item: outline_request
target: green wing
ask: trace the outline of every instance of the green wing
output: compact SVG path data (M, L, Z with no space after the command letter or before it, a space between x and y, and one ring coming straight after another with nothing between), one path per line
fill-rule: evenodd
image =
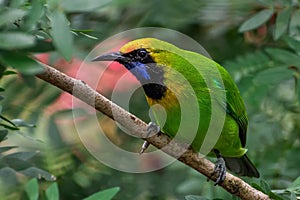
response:
M235 119L239 127L239 137L243 148L246 144L246 136L248 123L248 119L246 114L244 105L239 93L238 94L234 94L237 92L229 91L227 92L226 93L227 103L226 112L234 119Z
M220 89L226 92L226 104L223 99L224 98L219 98L217 93L216 99L226 110L227 114L231 116L237 123L239 127L239 136L241 143L242 147L244 147L246 143L246 135L247 131L248 121L244 104L238 89L235 83L229 73L222 66L210 59L199 54L193 52L185 51L177 54L180 55L184 55L184 58L190 62L194 66L198 66L201 72L204 77L208 77L216 87L215 89ZM189 80L195 80L199 79L199 73L194 73L190 71L188 74ZM185 70L181 73L186 74L189 68L184 68L179 66L176 70ZM219 83L218 79L216 78L220 73L223 80L223 84ZM217 66L220 72L216 74L215 68L213 68ZM201 89L207 87L204 82ZM199 97L200 99L204 97ZM193 69L193 67L190 68Z
M237 123L239 127L239 137L243 148L246 144L246 136L248 124L248 119L246 113L245 106L239 91L236 85L227 71L221 66L220 65L220 69L226 90L226 111Z

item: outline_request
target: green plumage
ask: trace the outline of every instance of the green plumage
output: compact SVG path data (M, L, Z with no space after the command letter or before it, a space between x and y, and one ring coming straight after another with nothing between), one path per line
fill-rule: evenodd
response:
M190 142L193 149L203 154L207 154L212 155L211 151L215 149L225 158L226 164L229 169L239 174L254 177L260 176L257 171L245 154L247 150L245 149L248 121L244 104L240 94L236 85L227 71L217 63L208 58L196 53L180 49L173 45L153 38L144 38L127 43L120 50L120 57L115 59L131 71L144 86L145 93L150 107L157 104L161 105L152 107L155 117L157 123L165 134L185 142Z
M164 72L164 83L168 88L173 89L174 93L178 92L177 96L186 96L183 100L189 102L195 97L192 94L194 90L199 106L199 110L195 110L191 109L189 113L191 117L184 121L189 121L193 122L193 116L200 112L199 130L192 146L195 150L199 151L202 144L212 117L211 110L211 106L217 106L215 109L219 116L225 114L225 120L222 132L215 148L219 150L224 157L240 157L245 154L246 149L244 149L246 137L247 125L247 118L243 101L237 88L231 77L225 69L210 59L199 54L193 52L182 50L170 44L170 47L163 46L159 48L156 42L151 43L155 47L150 47L149 51L154 53L151 55L158 66L162 68ZM174 137L180 124L181 118L181 113L178 101L165 97L160 100L152 101L150 99L150 104L158 103L163 105L166 109L168 118L162 129L169 136ZM159 113L156 113L158 123L160 124ZM156 49L161 49L161 51L151 51L151 48ZM182 74L186 80L177 75ZM192 88L187 88L188 84ZM157 41L158 44L162 41ZM164 105L169 104L173 106ZM214 141L216 138L212 138Z

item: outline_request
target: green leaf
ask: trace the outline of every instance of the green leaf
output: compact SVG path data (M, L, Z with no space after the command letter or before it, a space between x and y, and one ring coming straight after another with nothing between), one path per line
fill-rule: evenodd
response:
M40 179L42 179L42 178L48 181L55 181L56 179L56 177L48 172L45 171L41 169L34 167L27 167L29 168L19 171L19 172L23 174L28 176L33 177Z
M26 183L25 188L26 193L28 198L30 199L28 200L38 200L39 192L39 187L37 179L32 179Z
M287 189L287 190L292 191L300 190L300 175L296 180L291 183L291 184Z
M187 195L186 197L185 195L185 200L210 200L207 198L202 196L194 195Z
M234 195L232 195L232 200L240 200L239 197L238 197Z
M101 0L103 1L95 0L84 0L86 1L78 0L65 0L61 2L61 6L63 7L65 11L70 12L80 12L91 11L97 9L102 6L110 2L112 0Z
M40 63L33 59L29 57L25 54L13 52L3 52L3 56L2 58L5 64L6 64L16 69L23 74L28 75L33 75L43 71L43 69L44 69Z
M90 39L97 40L98 40L98 38L91 35L87 34L83 32L79 32L80 34Z
M259 12L253 16L249 19L247 20L240 26L239 31L239 32L243 32L251 30L257 28L266 22L272 16L274 12L273 9L266 9Z
M276 40L280 38L287 30L292 11L292 7L287 7L279 12L277 17L276 20L275 30L274 35L274 39Z
M6 155L6 157L5 155L3 159L2 157L2 161L8 166L12 168L17 171L26 169L32 166L32 164L27 161L22 160L22 159L11 157L8 155Z
M298 98L298 102L300 106L300 80L298 77L297 81L296 90L296 94Z
M292 52L285 50L277 48L267 48L266 51L273 60L280 62L286 65L287 66L300 66L300 56Z
M43 14L44 12L44 8L43 1L39 0L33 0L31 4L31 8L29 13L28 14L25 18L24 23L24 27L28 30L32 29L36 24Z
M24 5L27 1L25 0L11 0L10 3L10 7L18 8L19 7Z
M5 73L4 71L2 75L5 76L9 75L13 75L17 74L17 72L10 70L6 70Z
M15 148L19 148L16 146L6 146L4 147L0 147L0 153L2 153L10 150Z
M264 192L263 188L261 186L256 183L251 183L252 187L253 187L258 190Z
M70 31L69 23L66 17L63 13L58 10L55 10L55 11L51 13L49 17L51 24L51 32L50 32L53 39L54 44L58 51L65 59L69 61L71 60L73 45L73 36L71 32Z
M285 200L285 199L281 197L283 196L278 196L280 195L273 193L275 192L271 192L267 195L273 200Z
M19 183L19 180L17 179L15 170L12 169L8 167L4 167L0 169L0 179L1 183L4 183L6 187L7 186L12 186L16 187L17 183ZM2 185L1 187L3 187L3 184L0 185ZM4 188L0 188L2 189ZM4 197L3 199L5 199Z
M256 0L259 2L267 6L273 6L273 0Z
M264 192L264 193L269 194L271 191L271 189L268 183L263 180L260 180L260 185Z
M294 35L298 34L299 32L300 16L300 10L296 9L296 11L295 9L293 13L292 13L290 22L289 27L289 34L293 36Z
M291 200L297 200L297 197L295 193L293 192L291 192L290 199Z
M23 17L24 15L25 17L26 11L18 9L10 9L0 14L0 27L6 24L15 22L17 20Z
M13 122L2 115L0 115L0 119L1 119L13 126L17 128L15 124Z
M29 47L34 45L35 43L35 37L29 34L18 32L4 32L0 33L0 49L10 50L13 49L19 49Z
M261 85L266 85L264 84L273 85L280 83L281 81L289 79L293 77L293 71L288 69L289 68L275 67L277 68L273 68L267 69L259 73L255 76L253 80L254 84Z
M19 130L19 128L12 126L2 123L0 123L0 127L1 126L7 129L15 131L15 130Z
M9 130L2 129L4 130L0 130L0 142L1 142L7 138L6 135L7 137L8 131ZM0 152L1 154L1 149Z
M86 198L83 199L85 200L109 200L113 198L120 189L119 187L115 187L101 191L98 192Z
M293 1L294 0L278 0L278 2L284 6L287 6L292 5Z
M12 122L18 127L30 127L28 128L36 127L36 125L34 124L28 123L21 119L12 119L11 122Z
M32 75L21 74L21 76L23 80L26 85L27 86L31 88L35 88L36 86L36 78Z
M47 189L45 193L46 193L46 196L47 200L59 200L59 192L58 187L56 182L52 184L47 188Z
M28 152L20 152L12 153L6 156L6 158L15 158L26 161L27 160L28 160L33 157L39 152L37 151L32 151Z
M278 200L282 200L282 198L281 198L277 195L272 192L270 187L268 183L263 180L261 180L260 183L260 185L256 184L258 183L252 183L252 186L257 189L270 196L271 197L273 198L271 199Z
M284 39L288 45L298 53L300 53L300 41L295 39L294 37L287 36L285 37L284 38Z
M35 45L32 47L24 49L24 51L32 52L37 53L41 53L45 52L54 51L55 49L53 43L43 39L44 40L38 39L37 38Z

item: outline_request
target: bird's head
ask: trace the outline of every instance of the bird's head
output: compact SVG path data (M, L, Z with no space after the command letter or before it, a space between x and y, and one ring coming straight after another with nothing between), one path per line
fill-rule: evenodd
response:
M117 52L108 53L97 57L91 61L114 61L118 62L126 67L142 84L147 96L155 99L159 99L163 97L166 87L164 82L164 78L165 68L170 65L170 58L172 54L171 52L178 48L173 45L168 43L157 39L151 38L144 38L132 41L126 44Z

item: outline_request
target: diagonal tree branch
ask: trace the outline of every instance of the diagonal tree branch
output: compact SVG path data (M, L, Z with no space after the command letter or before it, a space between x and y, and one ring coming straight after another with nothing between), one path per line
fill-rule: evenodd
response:
M135 116L131 114L100 94L98 93L82 81L72 78L49 66L42 63L44 67L44 71L36 75L39 78L69 93L98 110L119 123L129 130L134 135L141 138L145 138L147 134L147 124ZM214 164L189 148L186 148L186 144L172 141L169 137L163 134L159 134L145 139L151 144L160 149L169 155L177 159L196 170L210 179L216 182L216 176L212 177L211 175L214 169ZM232 194L246 200L271 200L268 196L260 191L257 190L239 178L234 176L230 173L226 173L226 179L220 186Z

